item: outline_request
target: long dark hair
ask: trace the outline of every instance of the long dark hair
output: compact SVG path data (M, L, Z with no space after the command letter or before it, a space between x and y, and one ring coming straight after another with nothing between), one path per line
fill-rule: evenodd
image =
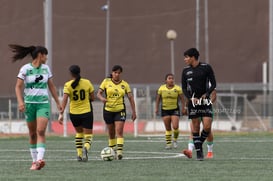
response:
M45 47L41 46L30 46L26 47L19 45L14 44L10 44L9 47L10 47L12 52L15 53L12 58L12 62L14 62L18 60L20 60L24 58L29 54L30 54L33 60L37 58L38 54L39 53L48 55L48 51Z
M71 65L69 69L73 77L75 77L75 79L72 83L71 86L74 90L76 88L79 83L80 79L81 79L80 72L80 67L77 65Z

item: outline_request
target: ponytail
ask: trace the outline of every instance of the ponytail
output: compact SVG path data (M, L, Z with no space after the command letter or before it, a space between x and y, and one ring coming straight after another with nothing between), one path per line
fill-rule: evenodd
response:
M71 86L74 90L76 88L79 83L80 79L81 79L80 72L80 67L77 65L71 65L69 69L73 77L75 77L75 79L72 83Z
M79 74L73 82L72 82L71 86L74 90L76 88L79 83L79 82L81 78L81 77Z
M37 47L33 46L25 47L20 45L10 44L9 47L10 47L12 52L15 53L12 58L12 62L14 62L18 60L20 60L24 58L29 54L31 55L32 59L33 59L37 58L38 54L38 53L45 54L47 55L48 53L47 49L45 47L39 46L35 46Z

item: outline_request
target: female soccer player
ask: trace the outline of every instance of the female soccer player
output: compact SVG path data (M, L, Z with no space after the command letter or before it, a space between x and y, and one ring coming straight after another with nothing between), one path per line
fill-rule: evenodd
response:
M94 99L94 88L91 82L87 79L81 78L80 73L80 67L77 65L72 65L69 69L72 78L73 79L65 83L63 93L64 93L62 103L62 107L64 111L67 104L68 98L70 99L70 108L69 112L71 121L75 129L76 133L75 138L75 142L77 153L77 161L88 161L88 153L91 147L93 136L93 112L91 103ZM62 124L63 122L63 112L60 113L59 119L59 123ZM82 143L84 138L84 144Z
M117 159L121 160L123 156L122 155L124 142L123 133L124 126L126 118L126 109L124 99L126 93L131 106L132 111L132 115L131 119L134 121L136 118L135 104L133 96L129 84L125 81L121 79L121 74L123 70L120 65L116 65L112 67L112 72L109 78L104 79L99 88L97 95L98 98L104 103L103 116L108 129L109 138L108 143L110 147L116 150L117 155ZM104 98L103 93L106 93Z
M46 48L41 46L32 46L26 47L19 45L8 45L14 53L13 62L24 58L28 55L31 55L32 61L22 66L17 77L17 80L15 88L16 95L18 103L18 108L20 112L24 112L26 119L29 132L30 154L31 152L32 162L31 170L39 170L45 166L44 156L45 152L45 142L46 140L45 135L48 122L50 118L50 109L49 98L47 89L48 87L57 105L57 107L61 112L62 110L58 97L55 86L53 83L52 77L53 77L49 67L45 64L47 59L48 52ZM22 91L24 88L24 96L23 98Z
M161 102L161 114L165 127L166 131L165 132L166 145L165 149L177 148L177 141L179 134L179 122L180 112L178 99L179 100L181 101L182 111L183 114L186 114L186 111L184 103L184 97L182 92L182 88L174 83L174 75L172 74L167 74L165 77L165 84L161 85L157 92L156 100L155 113L158 114L159 112L158 108L159 106L160 100ZM172 139L172 132L173 134L173 142Z

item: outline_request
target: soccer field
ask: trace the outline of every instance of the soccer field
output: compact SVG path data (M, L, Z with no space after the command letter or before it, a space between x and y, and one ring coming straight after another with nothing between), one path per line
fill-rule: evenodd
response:
M37 181L46 180L68 180L113 181L111 180L119 181L123 180L130 181L164 181L168 180L197 181L212 180L216 181L221 180L245 180L249 181L264 180L272 180L273 172L273 158L272 154L273 150L273 134L264 134L260 133L250 134L224 134L215 135L214 158L209 160L199 161L195 161L195 152L190 160L180 153L182 149L187 147L187 137L180 137L178 149L166 150L164 148L165 144L164 137L146 137L134 138L125 134L124 160L104 161L100 160L100 153L101 149L107 146L107 136L95 136L89 161L85 163L76 161L73 137L62 138L64 137L49 136L47 139L46 165L42 170L36 171L30 171L29 168L31 164L30 154L29 154L27 137L13 138L0 138L0 181L13 180L33 180ZM205 144L204 147L205 155L207 149Z

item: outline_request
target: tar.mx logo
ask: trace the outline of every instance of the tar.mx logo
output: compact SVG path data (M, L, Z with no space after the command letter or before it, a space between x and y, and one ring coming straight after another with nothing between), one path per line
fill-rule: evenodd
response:
M200 105L207 105L208 106L213 104L211 100L207 98L202 98L202 97L199 99L195 98L194 95L195 95L194 92L191 99L193 107Z

